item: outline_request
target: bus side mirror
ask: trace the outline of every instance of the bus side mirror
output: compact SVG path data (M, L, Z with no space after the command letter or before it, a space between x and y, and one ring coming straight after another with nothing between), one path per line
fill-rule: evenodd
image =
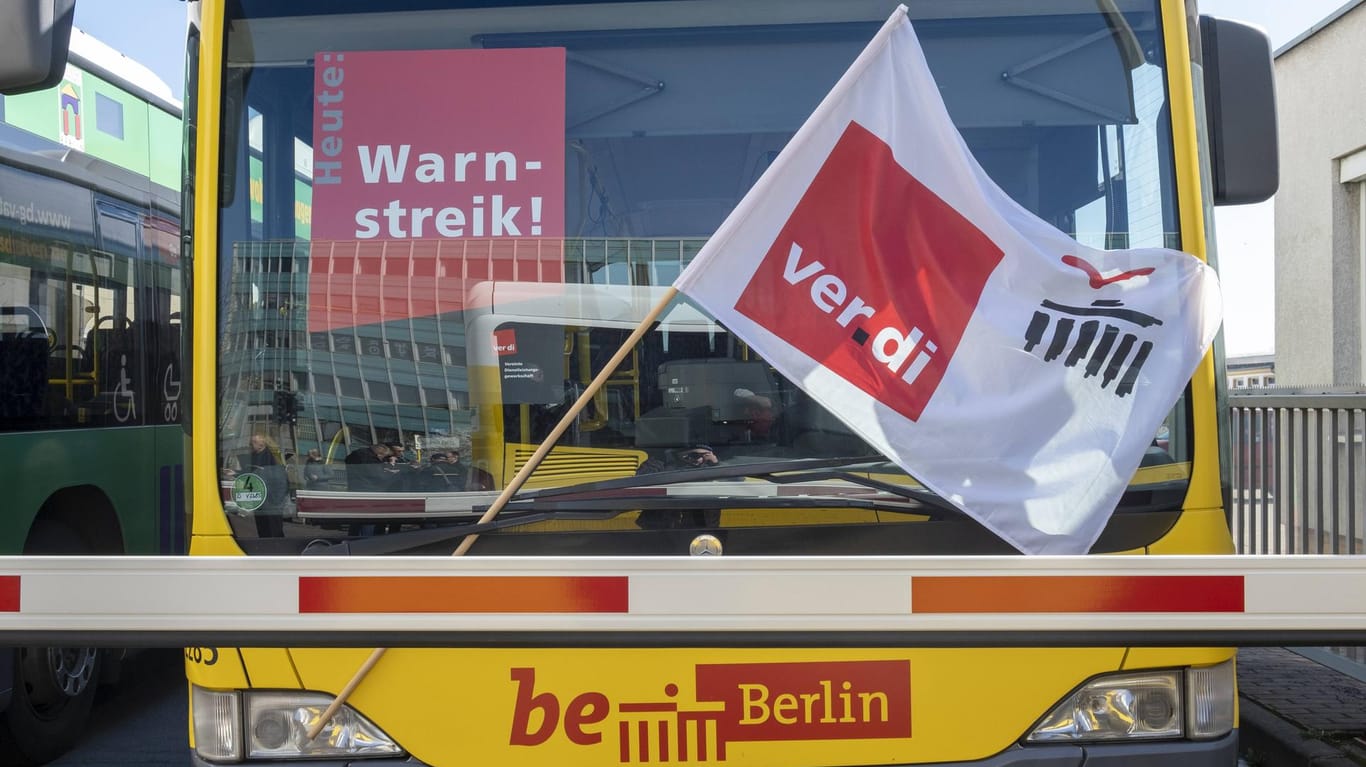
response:
M0 0L0 47L0 94L16 94L56 87L64 75L76 0Z
M1200 22L1204 89L1214 202L1217 206L1262 202L1276 193L1279 180L1274 75L1269 40L1260 29L1238 22L1201 15Z

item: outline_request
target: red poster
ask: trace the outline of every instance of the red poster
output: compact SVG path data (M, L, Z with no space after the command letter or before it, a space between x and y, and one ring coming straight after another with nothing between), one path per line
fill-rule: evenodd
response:
M313 207L309 326L312 331L461 310L466 287L483 279L562 280L560 241L564 234L565 52L560 47L536 49L321 52L316 57L314 118Z

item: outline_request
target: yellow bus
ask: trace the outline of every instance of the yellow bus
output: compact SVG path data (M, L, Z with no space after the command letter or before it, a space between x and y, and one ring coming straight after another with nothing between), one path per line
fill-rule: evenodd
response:
M762 172L897 4L892 0L647 0L628 2L202 0L190 3L187 233L193 244L192 555L447 555L472 531L483 533L466 556L873 556L1009 553L1012 549L895 470L701 311L681 301L670 308L560 440L519 497L491 524L472 524ZM752 765L1017 764L1237 763L1236 690L1232 648L1085 647L925 648L872 632L762 632L762 641L704 632L388 650L326 723L322 714L371 655L371 648L200 648L187 655L194 763L502 764L717 763ZM1269 46L1259 32L1198 15L1195 0L939 0L909 10L952 118L985 171L1021 205L1089 246L1178 248L1212 261L1212 204L1264 200L1276 187ZM1229 554L1217 349L1190 380L1092 553L1098 555ZM309 233L295 226L300 205L311 211ZM512 595L478 594L491 611Z

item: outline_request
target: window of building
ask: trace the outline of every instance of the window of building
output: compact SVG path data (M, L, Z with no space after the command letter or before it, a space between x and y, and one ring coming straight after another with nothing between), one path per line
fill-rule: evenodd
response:
M355 349L355 338L347 330L340 333L333 333L332 338L332 346L335 351L341 353L354 353Z
M418 387L394 383L394 387L397 403L405 405L420 405L421 403Z
M450 407L445 389L429 388L424 389L425 397L426 407L446 409Z
M369 397L373 402L392 403L395 401L390 383L387 381L371 379L367 381Z
M1366 276L1366 149L1362 149L1338 159L1339 184L1334 191L1335 211L1340 201L1348 215L1348 225L1338 232L1339 227L1334 226L1333 247L1335 252L1354 253L1358 273ZM1361 284L1358 300L1358 328L1366 329L1366 280L1359 280ZM1360 372L1366 375L1366 332L1360 331L1359 340L1362 358Z
M426 343L416 343L416 349L419 361L437 364L441 364L442 360L442 356L440 347L434 344Z

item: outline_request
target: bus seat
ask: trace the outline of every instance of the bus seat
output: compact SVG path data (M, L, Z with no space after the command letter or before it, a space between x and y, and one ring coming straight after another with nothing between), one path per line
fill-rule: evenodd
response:
M710 408L704 406L689 408L655 408L642 414L635 424L634 443L639 448L671 448L706 442L711 438Z
M815 401L803 396L795 405L784 411L776 428L780 431L780 440L800 448L804 453L816 456L850 456L870 454L876 452L844 423Z
M121 356L127 356L126 366L130 376L134 375L134 370L140 362L134 354L131 333L132 329L103 327L91 330L87 335L86 354L97 362L101 385L104 390L109 390L118 380Z
M877 452L857 436L848 432L826 432L815 430L801 432L794 440L792 445L804 455L815 457L838 457L871 455Z
M736 395L737 390L747 390L752 394L774 399L775 382L767 364L758 360L734 360L726 358L704 358L668 361L660 365L658 379L665 408L677 409L705 407L710 409L710 421L715 422L741 421L746 417L744 401Z
M71 373L76 374L82 373L83 355L79 347L68 347L63 344L50 348L48 359L48 377L55 381L60 380L64 382L67 374L67 357L71 357Z

